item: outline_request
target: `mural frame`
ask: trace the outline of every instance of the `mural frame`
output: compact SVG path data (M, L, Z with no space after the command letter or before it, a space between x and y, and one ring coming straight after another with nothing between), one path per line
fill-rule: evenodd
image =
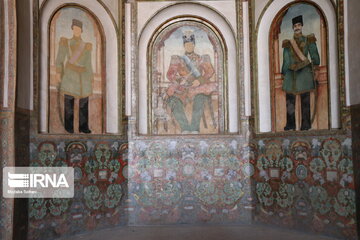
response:
M128 3L131 7L131 30L134 34L133 38L136 39L130 44L134 48L130 64L140 64L141 67L132 72L131 94L132 96L131 101L133 105L134 109L130 115L136 117L134 124L130 123L134 130L132 136L137 138L146 139L150 136L160 138L173 135L152 135L149 131L148 122L147 82L148 84L147 59L147 46L157 28L170 20L179 17L188 16L203 19L211 23L221 29L220 33L227 39L226 44L227 49L233 49L228 52L228 59L237 64L227 66L228 76L228 98L231 103L229 108L235 111L228 111L228 131L223 133L206 135L210 138L214 137L223 136L246 135L247 131L243 128L248 124L248 119L242 118L244 109L244 105L240 100L244 98L244 94L240 94L243 90L243 67L237 68L235 67L243 63L243 57L240 53L239 45L241 41L242 32L237 32L241 28L240 24L235 26L221 11L216 10L212 5L205 2L179 2L172 0L159 6L155 12L150 14L148 18L139 26L137 8L143 1L136 1ZM204 11L202 16L198 16L193 10L195 9ZM192 134L191 138L202 138L204 134ZM182 12L181 8L188 8L194 6L189 12ZM174 10L178 12L174 16L169 12ZM234 8L240 7L241 4L234 4ZM147 43L139 44L145 38ZM150 2L163 2L158 0L154 0ZM208 17L212 15L216 18L213 19ZM138 91L143 92L139 97ZM139 45L140 49L136 49ZM215 0L210 0L209 3ZM143 81L146 80L146 85Z
M229 119L228 118L228 65L227 61L228 51L224 39L220 32L213 24L206 20L197 16L187 15L189 16L183 15L185 16L180 16L169 19L168 21L162 24L154 31L148 44L147 57L147 80L148 84L147 89L147 93L148 105L147 109L148 123L148 135L161 136L183 136L187 134L153 134L153 120L152 107L153 101L151 93L151 90L153 86L152 78L153 72L153 68L152 55L155 43L157 39L161 34L165 30L172 25L183 22L192 22L203 25L214 33L218 40L223 54L222 53L223 64L221 64L223 71L223 86L222 97L221 101L223 106L220 111L223 111L223 119L224 132L221 132L213 134L200 133L190 136L219 135L228 134ZM219 120L218 124L220 124L221 120L219 115Z
M324 24L325 32L325 40L326 52L326 65L327 99L327 108L328 106L327 115L327 129L320 129L308 130L311 132L321 131L325 131L331 129L331 112L330 91L329 74L328 67L330 63L328 54L329 52L329 40L328 21L323 11L318 4L312 2L306 1L295 2L289 3L280 10L276 15L271 24L269 35L269 45L270 57L274 54L275 50L274 51L275 44L274 46L275 29L278 24L282 22L289 9L295 6L300 4L309 5L315 8ZM276 59L269 57L270 75L270 87L271 105L273 110L271 114L272 124L271 128L274 133L285 132L276 130L276 124L277 120L276 115L276 95L275 91L276 85L276 81L274 73L274 68ZM317 44L319 49L322 48L320 41L323 40L317 37L319 44ZM295 132L303 132L300 130L295 130ZM318 87L316 87L315 91L318 91ZM279 41L278 45L279 47L281 43ZM281 54L279 51L279 58ZM316 115L315 121L318 117ZM311 111L313 110L311 105Z

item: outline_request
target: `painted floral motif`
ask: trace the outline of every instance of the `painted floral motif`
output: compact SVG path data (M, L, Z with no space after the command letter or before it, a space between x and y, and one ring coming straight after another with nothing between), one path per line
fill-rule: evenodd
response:
M86 187L84 190L84 199L87 207L94 210L98 210L102 205L103 201L100 191L98 187L94 185L93 185Z
M38 156L42 166L53 166L54 162L56 158L56 148L54 144L52 143L45 142L39 146L39 152Z
M37 154L33 154L32 166L70 166L74 167L75 173L75 196L72 200L59 198L47 199L30 199L29 204L29 217L32 224L30 230L30 235L35 237L38 229L46 227L60 233L79 231L79 229L91 229L103 224L117 224L121 220L119 216L121 209L122 201L125 195L124 186L127 176L124 176L128 162L127 151L128 145L115 142L106 142L77 141L73 142L60 142L56 144L51 142L43 142L31 148ZM69 227L66 227L68 220L72 223Z
M46 209L45 201L43 198L39 198L33 199L35 198L30 198L29 201L30 210L29 211L29 216L30 218L41 219L46 215L47 207Z
M337 214L341 215L339 216L347 217L355 214L356 207L355 206L355 191L351 189L341 189L337 195L337 197L335 200L334 208Z
M256 195L260 205L258 206L259 220L292 227L296 224L303 225L312 220L313 225L309 226L317 231L323 231L327 225L336 228L340 226L339 231L351 239L355 236L350 234L355 226L355 202L352 158L348 138L339 139L331 138L326 139L314 138L308 141L302 140L284 140L281 146L279 142L265 139L258 142L259 148L259 156L257 162L258 173L253 177L256 181ZM338 225L331 225L336 221Z
M324 160L327 166L327 169L332 170L336 170L337 163L339 162L342 153L341 146L341 145L339 141L334 139L329 139L323 143L323 147L320 153Z
M197 189L196 194L199 198L202 201L206 204L211 205L216 203L219 199L218 191L216 188L215 184L211 182L203 182L199 184L196 189Z
M221 213L218 218L235 218L239 213L238 205L242 201L251 206L253 199L250 192L250 181L245 181L256 172L253 166L255 159L245 161L241 161L239 157L239 147L244 145L235 140L227 141L182 141L166 141L146 142L136 143L132 153L133 157L129 171L135 172L130 180L130 192L133 192L135 203L141 207L141 215L133 216L141 221L159 221L159 219L171 221L178 221L180 216L187 219L190 215L194 219L208 219L216 213ZM186 215L178 215L180 211L186 211ZM163 212L168 212L170 219L164 216ZM247 156L252 156L254 152L250 151ZM252 150L252 147L243 150Z
M328 194L326 190L323 187L319 186L313 186L315 187L311 187L309 191L309 195L311 200L312 206L313 206L315 210L319 211L320 214L323 215L329 212L331 208L331 200L328 196Z

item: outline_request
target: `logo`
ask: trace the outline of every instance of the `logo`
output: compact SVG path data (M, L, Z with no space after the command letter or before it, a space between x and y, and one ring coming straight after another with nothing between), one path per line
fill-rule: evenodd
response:
M12 188L22 188L29 187L29 174L14 174L8 173L8 186Z
M3 197L8 198L72 198L74 194L74 169L71 167L5 167L3 170Z
M59 187L69 187L69 185L66 180L66 178L64 174L60 174L60 176L58 179L56 174L52 174L52 176L49 174L14 174L8 173L8 186L14 188L18 187L16 188L36 187L40 186L44 188L49 186L58 188Z

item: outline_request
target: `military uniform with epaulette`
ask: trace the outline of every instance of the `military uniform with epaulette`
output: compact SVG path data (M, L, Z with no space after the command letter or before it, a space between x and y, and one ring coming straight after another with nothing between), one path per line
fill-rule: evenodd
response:
M90 133L88 122L88 104L89 96L92 95L93 89L93 73L91 59L92 44L84 42L80 37L74 36L70 39L63 37L60 39L58 51L56 59L56 70L61 76L60 92L64 94L64 113L65 117L64 126L66 130L70 133L74 132L73 128L74 112L74 99L79 97L79 131L85 133ZM74 18L72 26L76 26L82 28L82 22Z
M294 35L293 40L284 40L282 45L283 49L283 58L282 73L284 77L282 88L286 93L287 117L287 123L284 130L295 130L295 103L296 95L300 94L301 98L301 107L302 117L301 130L307 130L311 128L310 111L310 92L316 90L315 70L321 62L316 44L316 38L314 34L311 34L306 36L302 35ZM302 17L300 16L293 19L293 25L298 22L302 23ZM310 55L311 62L308 57Z

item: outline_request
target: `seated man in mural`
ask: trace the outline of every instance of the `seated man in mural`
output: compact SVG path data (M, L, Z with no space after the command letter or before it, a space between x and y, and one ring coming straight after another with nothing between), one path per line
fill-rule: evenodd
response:
M69 39L61 37L58 51L56 59L56 64L57 78L61 80L60 87L60 91L64 96L64 126L67 132L74 133L74 99L79 98L79 132L86 133L91 133L89 126L88 105L89 107L89 97L92 93L93 89L93 73L91 59L91 55L92 45L83 41L81 37L83 23L77 19L73 19L72 24L73 37Z
M311 129L312 119L311 121L310 100L310 92L316 90L316 77L320 60L315 38L314 33L306 36L302 35L303 21L302 16L298 16L292 19L294 34L293 39L283 41L283 60L282 73L284 76L283 89L286 93L287 122L284 130L296 130L295 115L295 109L296 95L301 95L301 130L307 130ZM310 54L311 61L307 58Z
M169 69L167 73L167 77L171 82L171 84L167 90L168 102L173 114L181 129L182 133L190 133L195 134L200 132L200 121L203 116L204 106L207 101L211 104L211 94L217 90L217 84L214 82L210 82L210 78L214 75L214 69L209 55L199 55L194 52L195 44L195 35L190 31L186 31L183 36L183 42L185 50L185 54L181 56L176 55L172 56ZM185 111L185 105L192 102L192 108L191 121L188 121Z

